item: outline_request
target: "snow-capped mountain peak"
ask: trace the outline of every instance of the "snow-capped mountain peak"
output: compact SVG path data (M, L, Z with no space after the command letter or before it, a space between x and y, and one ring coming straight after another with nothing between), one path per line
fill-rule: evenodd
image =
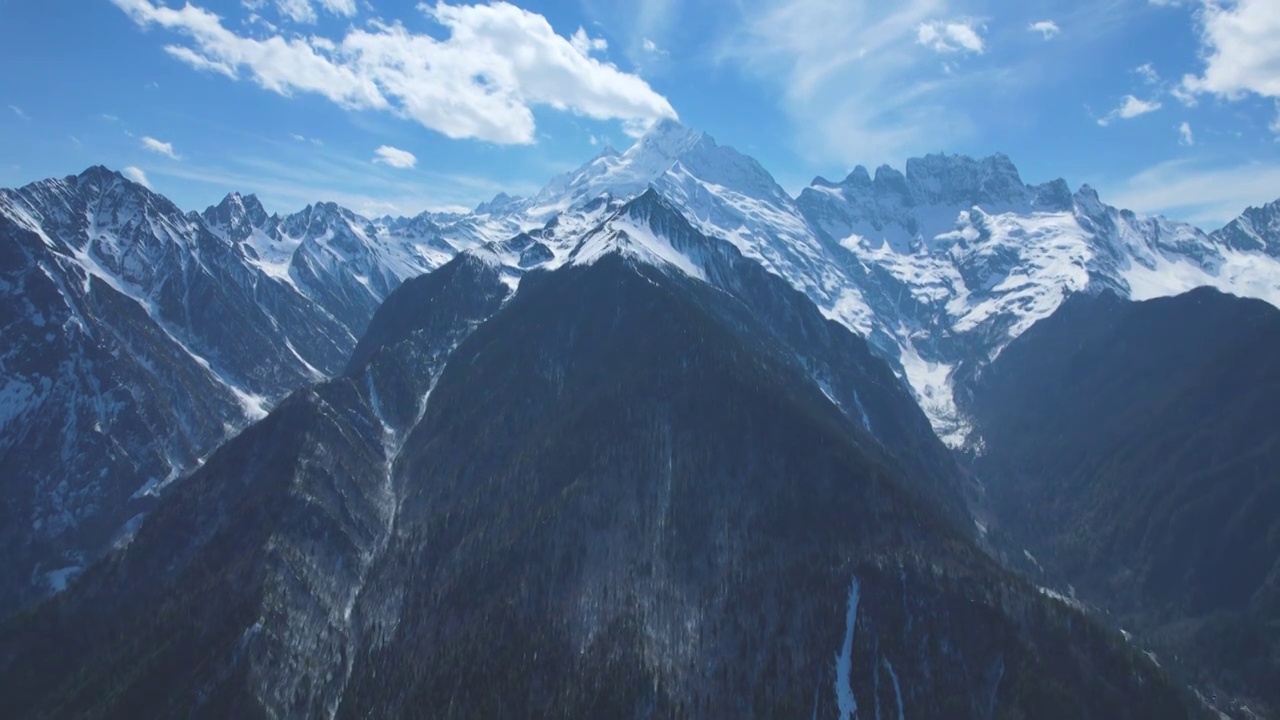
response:
M687 128L675 121L665 120L657 123L626 151L620 154L609 148L578 169L555 178L532 199L532 208L553 208L561 210L573 205L589 201L605 193L618 197L629 197L640 194L653 182L680 160L708 139L705 134Z
M489 201L478 204L473 210L473 214L478 215L484 215L502 212L521 200L521 198L509 195L504 192L500 192Z
M267 229L271 219L258 198L254 194L242 195L236 191L227 195L218 205L207 208L200 217L213 229L223 231L232 242L243 242L253 235L254 231Z
M665 204L655 190L651 188L619 209L581 239L567 256L569 264L590 264L611 253L622 254L659 267L669 267L694 278L705 280L706 276L698 256L698 249L681 242L680 234L663 232L660 216Z
M1262 252L1272 257L1280 258L1280 199L1259 207L1249 207L1237 218L1213 234L1215 239L1231 249L1242 251L1255 251Z
M1029 202L1030 194L1028 186L1023 182L1017 169L1007 156L999 154L980 159L957 155L933 154L924 157L909 159L906 164L906 179L914 203L918 205L1011 205Z

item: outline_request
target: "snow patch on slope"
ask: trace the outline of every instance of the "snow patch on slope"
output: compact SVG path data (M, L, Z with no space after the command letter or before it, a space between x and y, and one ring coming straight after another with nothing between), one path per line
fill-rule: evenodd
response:
M1211 271L1180 257L1157 256L1149 267L1134 262L1121 275L1129 287L1131 299L1138 301L1181 294L1198 287L1209 286L1235 295L1260 299L1280 308L1280 260L1260 253L1221 249L1222 258L1219 265Z
M605 255L616 252L634 256L651 263L671 266L692 277L705 281L706 277L701 267L689 257L674 248L668 239L656 233L651 229L628 218L619 217L612 220L591 234L579 244L570 257L571 263L585 265L593 263Z
M857 714L857 703L852 686L852 653L860 594L860 586L856 576L852 580L848 594L845 630L840 652L836 657L835 677L835 691L840 720L853 720Z

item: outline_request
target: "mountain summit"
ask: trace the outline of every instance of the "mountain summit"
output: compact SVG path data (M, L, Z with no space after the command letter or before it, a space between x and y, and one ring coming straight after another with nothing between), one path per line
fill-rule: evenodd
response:
M0 612L57 589L146 508L151 492L192 471L221 442L300 387L341 371L380 304L404 281L441 267L462 252L475 252L497 265L503 282L514 289L529 272L555 269L622 248L715 284L717 277L701 245L675 246L630 217L615 215L628 202L648 192L701 236L723 240L743 258L806 295L826 318L863 337L908 385L939 436L955 448L981 445L954 394L1027 328L1050 315L1070 293L1110 291L1135 299L1176 294L1202 284L1280 304L1280 236L1276 204L1251 211L1213 235L1164 218L1145 218L1108 206L1087 186L1072 195L1063 180L1029 186L1007 157L933 155L908 161L905 170L857 168L838 184L819 179L793 200L757 161L675 121L661 121L623 153L606 151L526 199L500 195L471 213L370 219L328 202L288 215L269 215L254 196L234 193L202 213L184 213L163 197L104 168L0 192L0 253L8 355L0 363L0 444L48 448L32 456L0 455L0 472L16 482L6 522L15 529L12 567L0 567L15 595L0 599ZM165 385L183 387L190 404L166 400Z

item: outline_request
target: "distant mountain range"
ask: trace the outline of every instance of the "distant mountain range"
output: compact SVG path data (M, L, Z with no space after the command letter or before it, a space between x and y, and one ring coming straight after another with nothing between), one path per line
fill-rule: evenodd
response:
M0 677L30 686L25 713L128 714L153 691L180 715L200 685L206 713L403 715L414 700L446 702L452 693L421 670L400 667L421 643L441 644L440 661L491 692L495 705L463 704L457 714L508 714L520 696L586 712L719 707L692 689L739 694L771 666L780 678L823 675L818 626L847 621L861 675L805 707L781 679L739 708L848 713L852 695L937 716L986 717L982 704L1031 710L1057 696L1067 717L1117 716L1190 705L1101 628L1066 632L1074 617L986 559L972 513L1010 511L997 477L1020 420L990 398L1003 371L1034 385L1037 362L1005 360L1030 328L1093 297L1143 301L1207 286L1280 305L1280 200L1210 232L1105 206L1090 187L1025 183L1009 159L934 155L814 184L792 199L757 161L674 122L661 122L623 154L610 149L526 199L500 195L470 212L369 219L327 202L288 216L269 215L254 196L234 194L202 213L187 212L106 168L0 192L0 522L0 617L71 587L6 630L14 651L0 654ZM818 594L795 610L795 655L760 654L753 670L717 665L725 647L763 641L760 628L718 626L685 660L698 669L666 666L685 636L675 627L728 602L711 589L786 598L755 558ZM490 685L476 643L499 643L498 626L520 638L502 651L551 663L502 691ZM563 652L572 645L618 673L592 682L655 685L651 692L609 698L552 682L559 672L593 672ZM923 596L1003 641L955 635L957 656L929 643L957 630L929 608L889 610ZM135 630L145 651L174 638L148 660L84 629L91 621ZM485 586L519 612L492 607L474 616L456 592ZM205 643L217 662L174 680L157 676L163 663L189 661ZM858 531L817 533L821 505L849 508ZM780 538L777 554L730 529L757 520ZM857 602L886 603L872 645ZM663 472L655 446L670 454L670 495L645 495ZM1080 661L1051 668L1034 647L1043 641ZM388 701L370 690L389 671L406 694ZM739 568L703 584L693 563ZM604 557L573 556L568 540L602 546ZM404 587L405 573L435 577L437 590ZM593 639L599 632L644 651L632 656ZM558 617L543 635L524 637L516 627ZM983 457L973 478L950 451ZM670 507L707 507L671 526ZM610 536L606 528L645 517L647 525ZM1000 522L1015 544L1032 525ZM554 578L521 574L520 556ZM750 479L740 499L729 489L737 476ZM666 539L641 547L631 530ZM945 704L964 690L968 710ZM603 510L633 506L632 520ZM75 648L48 646L71 633ZM208 627L186 628L191 612Z

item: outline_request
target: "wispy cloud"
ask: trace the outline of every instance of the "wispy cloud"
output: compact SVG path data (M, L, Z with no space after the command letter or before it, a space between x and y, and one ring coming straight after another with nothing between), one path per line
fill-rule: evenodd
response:
M1118 107L1097 120L1098 125L1106 127L1117 119L1124 120L1131 119L1159 110L1163 105L1157 100L1143 100L1131 95L1126 95Z
M371 21L364 27L351 29L342 39L276 35L261 38L244 36L227 29L217 15L191 4L175 9L146 0L111 0L141 26L157 25L185 36L187 43L167 45L166 52L192 67L238 79L243 73L266 90L286 95L297 92L317 94L344 108L392 112L455 139L472 138L503 144L529 144L536 138L533 108L543 106L605 120L644 121L677 116L670 103L640 78L590 55L603 46L583 31L574 39L558 35L544 17L505 2L477 5L421 4L417 7L448 33L447 39L411 32L402 25Z
M415 167L417 163L417 158L410 152L393 147L384 145L376 149L373 163L386 165L398 169L409 169Z
M11 111L20 118L26 120L30 119L29 115L20 107L16 105L10 104L8 106Z
M151 188L150 182L145 172L140 168L133 166L125 167L121 172L125 177L149 189Z
M366 160L331 156L276 160L259 157L228 158L224 164L207 166L194 163L168 164L152 170L151 174L183 180L208 187L211 199L223 196L229 189L257 193L268 206L283 212L291 212L318 201L334 201L369 218L385 214L414 215L425 210L453 210L470 207L500 191L523 193L533 192L537 188L520 183L497 183L487 179L462 175L419 171L412 180L401 177L381 177L376 173L369 173ZM354 177L360 178L360 186L353 186L348 180Z
M1189 122L1184 121L1178 126L1179 138L1179 144L1186 146L1190 146L1195 144L1194 135Z
M1152 63L1148 62L1138 66L1133 71L1145 84L1155 86L1160 84L1161 80L1160 76Z
M336 15L347 17L353 17L357 11L356 0L293 0L270 0L272 4L281 16L295 22L308 23L315 23L318 19L316 4L322 9ZM251 10L260 10L269 0L242 0L242 4Z
M1159 213L1196 223L1208 229L1224 224L1250 206L1258 206L1276 199L1276 188L1280 187L1280 164L1248 163L1240 165L1208 166L1188 160L1176 160L1159 164L1141 171L1124 182L1108 200L1115 205L1144 213Z
M1061 33L1061 29L1055 21L1051 20L1041 20L1029 24L1027 28L1028 32L1036 32L1041 33L1044 39L1048 40L1057 36Z
M783 108L796 124L800 150L811 159L844 164L899 161L908 153L927 147L942 147L966 132L969 120L951 101L971 87L957 75L945 78L938 72L937 54L919 45L920 27L947 13L944 0L908 0L890 4L875 0L761 0L764 4L745 13L740 27L720 42L720 60L732 62L751 75L777 85ZM957 62L966 63L972 53L952 53Z
M590 37L584 28L579 26L570 38L570 42L574 49L583 55L589 55L595 52L602 52L608 49L608 42L602 38L594 38Z
M917 42L940 53L964 52L982 54L985 50L985 43L976 24L970 20L960 21L933 21L920 24L917 28Z
M160 154L175 160L180 159L173 146L172 143L161 141L149 136L144 136L141 140L141 144L143 148L155 153Z

